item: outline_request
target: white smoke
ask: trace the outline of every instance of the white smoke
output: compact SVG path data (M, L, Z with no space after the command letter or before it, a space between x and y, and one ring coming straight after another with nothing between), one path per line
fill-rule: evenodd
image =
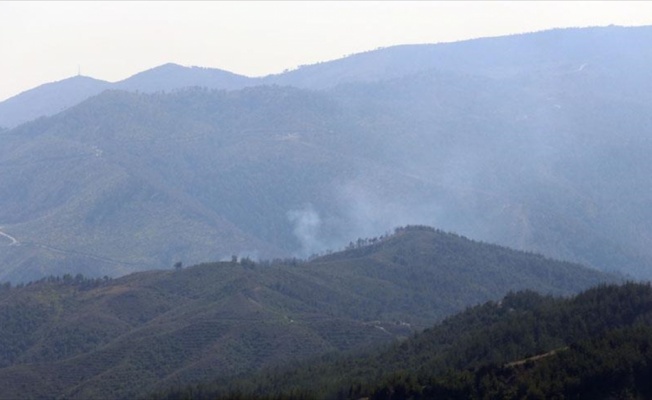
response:
M345 229L341 230L341 235L354 241L358 238L369 238L389 233L397 227L408 225L427 225L436 226L441 217L442 212L437 202L433 199L424 202L426 196L402 196L400 192L394 193L382 193L384 188L375 188L364 180L354 180L339 186L337 190L338 200L347 222Z
M287 212L287 216L289 220L293 225L293 231L301 245L300 257L306 257L321 252L325 247L320 237L322 224L321 218L312 205L308 204L301 209Z

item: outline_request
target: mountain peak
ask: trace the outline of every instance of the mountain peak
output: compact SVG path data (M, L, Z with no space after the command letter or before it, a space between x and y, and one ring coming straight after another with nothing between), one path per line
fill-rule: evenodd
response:
M109 86L109 82L81 75L76 75L61 80L44 84L16 95L0 103L0 126L11 128L42 116L49 116L62 111L88 98L100 93Z
M167 91L195 86L216 89L239 89L247 86L251 86L255 80L220 69L197 67L188 67L173 63L166 63L148 70L141 72L115 84L116 89L147 92Z

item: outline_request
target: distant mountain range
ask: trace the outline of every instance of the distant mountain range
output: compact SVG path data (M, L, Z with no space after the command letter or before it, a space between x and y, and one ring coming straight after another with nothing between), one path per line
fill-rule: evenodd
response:
M509 291L533 289L552 295L570 295L601 283L616 282L620 279L582 266L479 242L426 227L402 227L389 236L362 239L345 250L306 262L293 259L258 264L246 258L182 268L141 272L114 279L94 279L68 275L47 278L16 287L0 285L0 398L132 398L202 380L245 376L267 367L278 367L317 355L363 349L402 340L445 317L488 300L497 301Z
M49 274L122 275L134 271L227 259L234 255L256 258L301 257L343 248L360 237L374 237L404 224L426 224L474 238L646 279L652 277L651 179L652 71L651 27L606 27L559 30L446 44L400 46L381 49L262 78L248 78L218 70L168 64L113 84L79 76L37 88L0 103L0 126L12 128L0 131L0 280L29 281Z
M0 103L0 126L10 128L43 116L51 116L109 89L148 93L173 90L190 87L203 87L221 89L240 89L247 86L255 85L256 80L217 69L193 67L185 67L169 63L137 74L122 81L112 83L83 76L75 76L59 81L42 85L17 95Z
M644 67L650 60L650 51L643 45L652 39L652 29L648 27L627 28L611 26L599 28L558 29L530 34L478 39L451 43L395 46L353 55L337 60L304 66L284 73L253 78L214 68L186 67L170 63L136 74L124 80L112 83L83 76L78 76L43 85L19 94L0 103L0 127L10 128L39 117L53 115L107 89L113 89L149 93L193 87L233 90L262 85L284 85L310 89L327 89L343 84L361 82L375 82L398 78L430 70L434 70L499 79L524 75L539 70L565 68L605 68L612 71L625 66L625 71L637 74L648 74ZM644 82L646 89L652 84Z

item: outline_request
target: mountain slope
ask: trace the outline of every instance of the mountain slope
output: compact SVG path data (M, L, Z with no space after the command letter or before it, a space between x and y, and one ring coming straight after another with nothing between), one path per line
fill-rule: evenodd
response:
M42 117L56 114L89 98L98 94L110 86L109 82L83 76L76 76L56 82L45 84L24 92L0 102L0 127L11 128L26 122Z
M149 93L175 90L193 87L199 87L215 89L240 89L258 84L258 80L235 74L218 69L195 67L185 67L175 64L169 63L136 74L121 81L112 83L83 76L78 76L51 83L44 84L19 94L0 103L0 127L11 128L38 118L54 115L80 103L106 90L123 90L133 92Z
M1 397L123 398L218 375L230 377L324 353L344 351L394 341L465 307L489 299L497 299L510 289L537 288L556 294L569 294L615 278L583 267L476 242L421 226L399 229L395 235L370 240L347 251L303 263L296 260L259 264L247 260L206 264L184 269L136 273L114 280L77 277L50 278L19 288L3 288L0 294L0 367Z
M212 386L204 383L199 391L192 389L196 399L245 397L250 398L300 394L305 398L340 398L353 399L362 397L391 399L420 398L474 399L479 398L548 398L568 395L595 398L613 398L615 393L650 392L644 373L649 372L652 292L649 285L629 283L622 285L602 285L569 298L556 298L529 291L510 293L502 300L470 308L402 342L344 357L331 356L300 363L296 366L264 371L251 377L229 382L218 377ZM174 390L152 398L178 398L189 392Z
M477 238L580 262L601 268L617 268L637 276L649 277L650 256L643 245L649 236L644 227L647 212L640 199L651 197L643 188L652 167L644 154L651 150L644 127L651 122L645 110L652 105L652 98L638 89L652 81L648 74L633 77L622 70L605 71L598 65L578 71L569 69L542 71L537 75L504 79L491 79L436 72L428 72L381 83L344 85L330 92L348 108L359 111L366 127L360 135L376 139L374 148L393 168L429 184L437 195L415 204L426 209L413 213L407 207L399 212L423 215L422 221Z
M197 88L167 93L106 92L60 114L1 132L3 147L0 151L0 231L12 238L1 236L2 279L29 280L50 272L100 276L171 265L180 260L190 264L238 255L266 258L309 255L343 247L351 238L376 236L400 224L427 224L478 239L647 279L652 276L649 217L651 144L645 132L652 119L647 111L652 105L647 47L641 45L650 29L613 27L548 32L443 45L409 47L412 56L424 53L423 71L372 82L352 82L319 91L269 85L221 92ZM232 83L231 74L167 65L152 74L212 76L213 72ZM452 63L466 54L472 62L466 70L448 71L427 62ZM369 53L362 58L383 54L392 62L396 48ZM595 39L600 44L584 50L583 45ZM503 73L507 65L514 65L514 71ZM483 50L501 55L484 57Z
M642 45L652 39L652 27L626 27L611 26L607 27L557 29L532 33L470 40L448 43L394 46L353 55L334 61L304 66L296 70L266 77L266 82L316 89L331 88L340 84L359 82L374 82L398 78L429 70L434 70L500 79L526 75L538 71L568 67L579 69L583 66L611 64L607 67L613 71L615 66L636 65L640 68L652 60L652 52ZM645 73L641 68L635 74Z
M139 269L172 265L175 261L198 262L244 254L266 258L295 254L302 256L344 246L351 237L374 236L402 223L427 223L476 238L646 277L652 255L645 245L648 232L645 201L651 194L641 182L649 180L648 140L638 129L647 124L649 97L637 97L628 89L623 100L612 100L613 92L593 88L605 75L553 75L548 79L563 80L575 90L549 93L546 79L493 80L430 72L383 83L351 85L326 93L275 87L262 87L230 92L192 90L170 94L149 95L108 92L55 117L3 132L5 146L0 151L2 201L1 230L25 244L33 243L73 254L80 253L117 261L96 272L86 268L90 258L75 270L54 269L52 273L81 273L98 276ZM9 246L6 253L6 279L36 279L40 273L30 269L50 264L43 247Z
M609 27L559 29L525 34L448 43L416 45L402 45L355 54L338 60L300 67L296 70L258 78L250 78L214 68L184 67L170 63L156 67L115 83L104 82L104 88L146 92L167 91L191 87L201 87L233 90L256 85L285 85L313 89L328 89L344 83L384 81L430 70L436 70L495 78L502 78L526 75L539 70L562 68L582 69L590 65L607 63L609 70L623 69L631 72L632 65L638 66L633 76L646 72L644 66L649 64L652 55L645 45L652 37L652 27ZM0 127L11 128L41 116L48 116L78 103L100 92L84 90L61 92L52 98L50 84L45 84L0 103ZM36 107L27 103L41 105Z
M115 275L117 267L133 270L171 265L181 259L189 263L212 260L246 252L248 246L268 256L282 255L280 251L248 235L184 190L183 179L190 174L184 158L192 156L192 146L198 145L197 141L186 141L187 151L174 156L185 140L186 131L173 130L170 137L169 122L175 115L165 115L157 103L139 102L140 96L110 92L49 121L38 121L7 133L3 150L3 191L11 194L2 198L4 229L19 240L20 245L7 247L6 256L30 254L33 250L54 249L51 253L91 254L95 257L72 271L53 269L53 273L82 272L92 276ZM47 261L24 256L30 264L14 266L24 280L34 279L34 264L48 265ZM110 260L98 269L97 258ZM195 124L188 115L184 121L187 126ZM88 264L95 264L96 271L84 269ZM171 176L161 175L169 167ZM158 133L168 131L165 137Z
M511 306L512 316L504 317L486 332L481 333L464 345L467 349L460 358L449 353L448 357L461 359L451 364L455 369L436 378L434 374L427 372L427 365L413 363L407 368L430 380L426 387L408 389L411 395L428 397L445 395L452 398L479 398L485 396L504 398L538 397L545 398L560 396L609 399L636 393L643 397L649 396L649 385L643 377L649 372L650 310L650 285L630 284L618 287L609 286L593 289L558 304L532 304L531 294L522 296L521 304L515 305L507 297L501 306ZM399 377L394 382L376 391L376 395L402 385ZM432 342L436 334L427 332L421 345ZM463 359L471 356L471 362Z
M148 93L162 91L170 91L190 87L201 87L213 89L223 89L227 90L240 89L249 86L253 86L257 83L256 79L247 77L218 69L195 67L185 67L175 64L169 63L136 74L124 80L114 83L110 88L115 90L138 91Z

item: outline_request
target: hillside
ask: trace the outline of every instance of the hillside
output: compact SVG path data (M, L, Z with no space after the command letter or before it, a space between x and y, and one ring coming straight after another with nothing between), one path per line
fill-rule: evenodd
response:
M343 84L390 80L430 70L434 70L500 79L524 75L548 68L556 69L562 66L607 65L610 72L622 68L630 73L636 68L632 77L646 72L641 66L649 64L652 54L644 44L652 39L652 27L608 27L554 29L547 31L501 37L484 38L448 43L394 46L351 55L338 60L302 66L298 69L268 76L253 78L214 68L186 67L171 63L155 67L114 83L105 82L90 91L78 82L72 86L71 82L91 79L86 77L71 78L32 89L0 103L0 126L10 128L43 116L53 115L107 89L146 92L171 91L190 87L235 90L258 85L284 85L310 89L328 89ZM65 85L67 90L58 90L56 97L52 95L52 88Z
M169 63L136 74L119 82L108 82L84 76L75 76L55 82L45 84L21 93L4 101L0 102L0 127L12 128L24 123L43 117L51 116L59 113L107 90L123 90L132 92L151 93L176 90L185 88L198 87L216 89L238 89L259 84L259 80L235 74L218 69L195 67L185 67Z
M169 63L139 73L121 81L112 84L111 89L116 90L123 90L133 92L142 92L149 93L193 87L198 87L229 90L240 89L258 84L258 80L218 69L211 68L191 67L185 67L175 64Z
M346 357L329 356L304 362L295 367L275 368L235 382L220 380L183 390L175 389L149 397L175 399L193 392L193 399L246 398L283 398L406 399L559 398L563 397L608 399L632 396L647 398L651 392L647 377L650 370L651 315L652 291L649 285L629 283L622 285L601 285L572 297L562 298L541 295L531 291L513 292L499 301L472 307L405 341Z
M652 27L629 27L609 26L605 27L556 29L546 31L497 37L484 38L448 43L391 46L353 55L334 61L304 66L292 71L266 77L265 82L314 89L326 89L349 83L370 83L394 79L432 70L496 79L508 79L550 69L557 70L567 67L598 66L615 73L616 66L625 67L636 76L649 73L640 68L652 59L652 51L643 44L652 39ZM630 71L634 65L636 70Z
M480 243L425 227L407 227L389 236L364 240L346 251L303 262L295 260L255 263L248 259L199 265L187 268L142 272L115 279L87 279L80 276L49 278L21 287L3 286L0 295L0 383L3 398L65 397L70 398L125 398L217 376L233 377L323 354L360 349L406 337L453 313L480 302L498 299L510 290L535 289L557 295L568 295L603 282L614 282L616 278L577 265L545 259L540 256Z
M650 211L651 144L645 132L652 122L648 39L651 28L607 28L561 30L456 43L388 48L287 72L297 80L279 81L280 76L257 79L255 87L237 88L254 81L223 71L167 65L136 75L124 89L148 88L142 92L106 91L58 114L0 132L3 146L0 150L0 280L28 281L50 274L118 275L154 268L166 268L179 261L194 264L239 255L254 258L303 257L345 247L352 238L378 236L398 225L426 224L477 239L646 279L652 278ZM230 90L189 89L173 90L175 83L208 86L211 81ZM298 82L327 79L333 87ZM143 93L165 84L159 93ZM308 87L279 86L275 83Z
M0 103L0 127L11 128L35 119L56 114L102 92L110 86L109 82L83 76L75 76L56 82L45 84L19 94Z
M298 185L305 185L307 197L323 184L309 176L283 176L281 172L296 168L296 158L306 165L305 175L312 167L309 162L319 159L318 153L310 161L302 143L281 140L283 135L300 130L322 103L306 104L304 112L297 108L299 98L292 90L261 89L234 93L194 91L173 95L138 95L121 92L107 92L55 117L27 124L5 133L0 155L3 177L0 182L3 193L0 219L4 232L15 237L20 245L5 247L3 279L36 280L44 274L36 269L48 264L51 273L82 273L89 276L116 275L137 270L168 267L179 260L189 264L250 254L271 258L289 254L295 242L286 213L304 201L294 194ZM58 265L55 260L63 253L87 257L87 262L66 271L66 258ZM276 116L275 131L269 132L267 116L284 106L296 113ZM269 163L286 152L285 163L278 162L271 169ZM276 181L263 172L278 174ZM281 102L267 106L264 102L276 100ZM242 114L242 107L250 108L250 113Z
M632 67L636 68L633 77L646 72L638 68L649 63L652 56L648 48L642 45L652 39L652 27L608 27L555 29L547 31L501 37L484 38L450 43L393 46L348 56L338 60L302 66L298 69L268 76L253 78L214 68L186 67L171 63L152 68L120 81L112 83L100 81L90 91L87 82L92 78L77 77L39 86L0 103L0 126L10 128L43 116L53 115L107 89L146 92L170 91L192 87L235 90L258 85L284 85L310 89L328 89L343 84L389 80L431 70L500 79L525 75L534 71L563 66L606 65L612 71L622 68L631 73ZM63 87L67 90L58 89L53 97L53 87Z

